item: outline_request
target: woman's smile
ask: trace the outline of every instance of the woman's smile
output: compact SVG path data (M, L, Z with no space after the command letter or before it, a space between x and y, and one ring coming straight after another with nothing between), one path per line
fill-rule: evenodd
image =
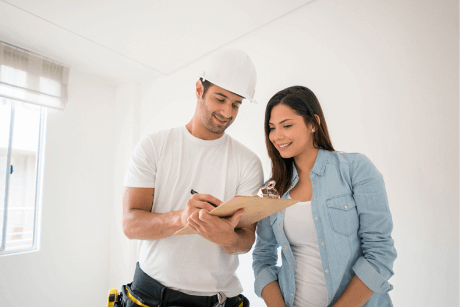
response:
M292 144L292 142L288 143L280 144L277 146L282 149L284 149Z

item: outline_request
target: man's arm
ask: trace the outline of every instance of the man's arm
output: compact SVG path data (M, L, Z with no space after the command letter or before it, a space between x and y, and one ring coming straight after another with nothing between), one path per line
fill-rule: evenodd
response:
M125 187L123 198L123 229L125 234L129 239L152 240L156 240L168 237L183 227L181 220L181 211L175 211L162 214L154 213L151 212L154 195L154 188L139 188Z
M125 187L123 198L123 230L128 239L153 240L162 239L172 235L177 231L185 227L187 218L194 212L200 209L207 211L214 209L208 202L220 204L219 200L209 195L195 195L188 201L184 210L174 211L166 213L151 213L154 196L154 188L141 188Z
M255 240L255 232L256 224L255 224L242 228L235 229L240 219L244 212L244 209L240 209L231 218L221 218L211 215L205 210L197 210L187 219L188 223L187 225L198 234L210 241L222 247L227 253L232 254L246 253L250 250Z

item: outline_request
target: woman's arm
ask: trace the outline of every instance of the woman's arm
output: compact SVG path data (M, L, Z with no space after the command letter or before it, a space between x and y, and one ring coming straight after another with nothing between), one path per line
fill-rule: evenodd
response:
M261 294L267 306L268 307L284 307L286 306L284 301L278 281L276 280L266 285L263 289Z
M389 291L394 287L387 281L393 274L393 264L397 254L394 246L394 242L391 236L393 226L391 214L389 208L383 177L368 158L362 154L357 154L352 167L351 179L352 183L353 197L355 201L360 224L358 234L360 238L363 256L359 257L352 268L355 275L345 291L333 307L346 306L361 306L367 302L374 293L384 293Z
M254 285L255 294L263 298L262 291L271 283L278 280L278 273L279 269L276 265L278 258L277 248L278 246L270 221L270 216L257 223L257 228L256 232L257 236L256 243L253 253L253 262L252 266L254 271L255 280Z

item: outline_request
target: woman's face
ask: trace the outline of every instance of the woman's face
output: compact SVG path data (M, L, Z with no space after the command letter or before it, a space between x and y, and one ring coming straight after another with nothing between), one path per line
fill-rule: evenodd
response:
M306 152L309 148L313 148L313 138L312 125L307 126L302 116L296 114L295 111L288 106L283 104L279 104L272 108L269 123L269 138L270 140L283 158L288 158L295 157Z

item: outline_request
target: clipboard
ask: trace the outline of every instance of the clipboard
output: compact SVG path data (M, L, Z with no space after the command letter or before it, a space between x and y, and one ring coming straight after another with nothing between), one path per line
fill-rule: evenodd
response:
M210 211L210 215L221 217L227 217L233 215L238 210L244 208L245 211L236 228L241 228L252 224L259 221L292 205L301 201L302 200L290 199L273 198L254 196L236 196L222 204L218 207ZM184 227L173 235L179 235L196 234L193 230L188 227Z

